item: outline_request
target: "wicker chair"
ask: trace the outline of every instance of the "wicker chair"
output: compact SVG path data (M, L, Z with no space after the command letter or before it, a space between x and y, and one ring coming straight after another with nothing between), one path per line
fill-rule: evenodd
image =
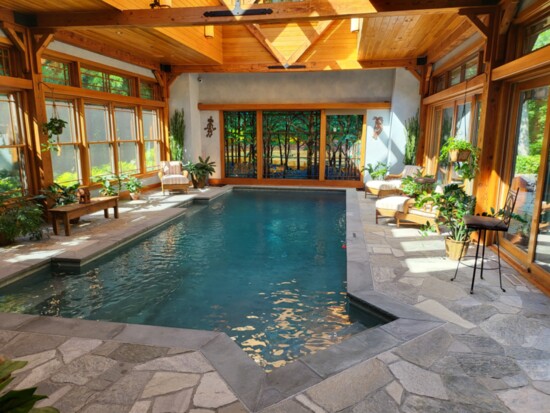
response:
M177 161L166 161L161 163L161 167L159 172L159 176L162 188L163 195L165 194L165 190L171 191L172 190L181 190L187 194L190 184L188 176L188 171L182 169L181 162Z

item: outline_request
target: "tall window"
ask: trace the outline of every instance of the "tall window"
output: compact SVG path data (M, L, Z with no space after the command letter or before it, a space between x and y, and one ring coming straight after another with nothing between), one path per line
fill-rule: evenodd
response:
M135 110L134 108L127 108L115 107L114 111L115 125L115 132L118 148L118 174L129 173L135 173L139 172L139 151L137 137L137 122Z
M69 100L59 100L55 101L50 100L46 100L46 107L48 119L55 116L67 122L62 134L57 137L57 144L52 151L52 164L54 181L61 184L73 183L81 180L81 175L79 141L78 127L77 127L75 106L73 101Z
M113 153L113 148L114 142L110 130L109 107L106 105L86 103L85 106L85 112L86 134L89 147L91 174L92 179L101 176L115 173Z
M320 111L264 111L263 116L264 169L263 174L264 178L285 179L319 179Z
M240 111L238 112L224 112L224 143L225 165L225 177L256 178L257 173L256 122L256 111Z
M327 125L326 132L326 173L325 175L327 180L360 180L361 174L360 170L361 152L361 142L363 123L363 115L326 115L326 121Z
M21 111L17 94L0 94L0 191L11 196L20 196L25 194L27 189L27 185L25 169L25 139L21 125Z
M158 110L150 109L142 109L143 131L144 146L145 156L145 164L147 171L155 170L159 167L161 158L160 155L161 154L160 149L161 139Z

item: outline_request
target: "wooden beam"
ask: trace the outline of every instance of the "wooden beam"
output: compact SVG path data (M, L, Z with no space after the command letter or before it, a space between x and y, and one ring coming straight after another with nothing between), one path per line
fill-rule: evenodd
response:
M33 88L31 80L27 79L13 77L3 76L0 75L0 91L2 88L7 89L16 89L21 90L26 89L28 90Z
M278 50L266 37L263 33L260 28L257 24L246 24L245 26L248 30L260 43L275 59L277 61L283 65L287 64L286 58L281 54Z
M467 18L484 38L487 39L489 36L489 28L484 22L480 20L478 16L474 14L469 14L465 16L467 17Z
M518 10L520 1L518 0L508 0L503 7L504 7L499 29L499 35L503 35L506 34Z
M55 33L55 39L62 42L86 49L90 51L94 52L123 61L153 70L159 69L160 64L147 59L142 58L113 47L110 45L91 40L76 33L62 30Z
M272 73L277 72L303 72L333 70L345 70L372 69L408 67L416 65L416 58L408 59L384 60L361 61L351 60L320 61L299 63L299 68L291 68L286 69L281 65L275 65L271 62L265 62L253 64L234 64L212 65L172 65L172 73L187 73L214 72L223 73L268 72Z
M518 16L514 19L513 24L520 24L524 23L544 14L550 7L550 5L547 0L538 0L520 12Z
M345 0L311 0L307 2L288 3L258 4L241 5L241 14L235 15L229 11L227 6L170 8L152 10L146 9L56 13L43 13L37 15L37 27L59 28L124 27L175 27L182 26L253 23L278 23L319 20L329 20L356 17L363 17L377 13L390 14L429 14L445 12L464 12L491 9L497 5L498 0L415 0L373 0L369 1ZM211 13L226 13L226 16L212 17ZM266 14L247 14L261 11L266 11Z
M314 34L305 41L288 59L286 63L289 65L292 65L300 59L306 51L310 49L322 36L329 28L333 24L333 20L328 20L324 21L320 21L316 26Z

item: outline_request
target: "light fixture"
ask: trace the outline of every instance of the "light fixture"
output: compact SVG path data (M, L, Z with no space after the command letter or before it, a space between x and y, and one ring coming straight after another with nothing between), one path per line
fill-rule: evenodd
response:
M154 1L150 4L150 8L152 9L159 8L171 8L172 6L172 1L170 0L153 0Z
M360 26L360 19L358 18L351 18L350 21L350 30L352 33L356 33L359 32Z
M204 37L209 39L214 38L214 34L215 34L213 25L208 25L204 26Z

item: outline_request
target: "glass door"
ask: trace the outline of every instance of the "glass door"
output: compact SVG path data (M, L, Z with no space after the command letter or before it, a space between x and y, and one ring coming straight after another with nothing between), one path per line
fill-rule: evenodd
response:
M506 241L504 245L527 266L533 261L548 271L550 266L550 210L548 206L550 201L549 176L549 140L547 112L550 93L550 82L546 81L530 82L519 86L514 97L514 102L516 112L514 129L515 137L512 158L510 163L509 184L514 187L520 187L515 212L520 217L512 219L509 230L505 237Z

